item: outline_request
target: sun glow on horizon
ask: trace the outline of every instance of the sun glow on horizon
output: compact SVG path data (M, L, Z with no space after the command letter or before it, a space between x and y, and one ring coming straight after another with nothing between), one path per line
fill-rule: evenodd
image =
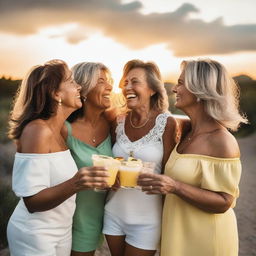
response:
M111 38L105 36L100 32L87 31L86 39L77 44L72 44L66 41L63 35L78 25L74 23L69 24L49 27L42 29L36 34L28 36L15 35L0 33L0 39L1 43L0 48L1 55L0 62L0 76L11 77L15 79L22 79L32 66L42 64L51 59L62 59L71 67L77 63L85 61L101 62L107 66L111 71L114 82L113 91L119 94L120 90L118 87L122 74L123 67L128 60L135 59L140 59L144 61L152 61L157 64L161 72L164 81L172 82L176 82L180 72L180 64L183 59L192 59L192 57L178 57L174 56L170 49L163 43L149 46L139 50L134 50L130 49ZM256 75L255 66L256 52L242 52L233 54L207 56L223 63L227 68L231 75L246 74L256 80Z

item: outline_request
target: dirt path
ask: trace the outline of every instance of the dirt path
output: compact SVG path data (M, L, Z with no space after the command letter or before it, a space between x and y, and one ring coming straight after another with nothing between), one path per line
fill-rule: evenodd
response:
M239 143L241 152L241 158L243 169L240 185L240 196L237 203L235 210L237 217L239 234L240 248L239 252L239 256L256 256L256 192L255 194L256 186L256 134L247 138L239 139Z

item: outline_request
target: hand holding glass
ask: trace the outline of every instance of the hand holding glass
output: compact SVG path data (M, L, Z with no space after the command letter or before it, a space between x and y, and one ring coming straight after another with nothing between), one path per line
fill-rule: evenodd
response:
M107 170L109 175L108 180L108 185L111 186L115 183L117 173L120 165L120 161L117 160L107 156L101 155L94 155L96 154L92 155L93 165L94 166L98 166L105 167Z

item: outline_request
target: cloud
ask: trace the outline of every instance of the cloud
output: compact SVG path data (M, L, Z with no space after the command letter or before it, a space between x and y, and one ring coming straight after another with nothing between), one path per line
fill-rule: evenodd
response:
M170 50L177 56L183 56L206 55L231 53L241 51L251 51L256 50L256 24L226 26L223 22L221 17L210 22L206 22L200 19L191 19L191 14L199 12L198 8L192 4L186 3L173 12L159 13L151 13L147 15L143 15L140 11L142 5L138 0L127 4L122 4L120 0L93 0L88 1L80 0L11 0L0 0L0 31L24 35L35 33L40 29L44 27L53 26L69 23L75 23L79 25L79 30L70 31L66 34L63 34L67 41L74 44L86 39L86 31L88 27L107 36L112 38L116 41L123 44L132 49L140 49L154 44L165 43Z

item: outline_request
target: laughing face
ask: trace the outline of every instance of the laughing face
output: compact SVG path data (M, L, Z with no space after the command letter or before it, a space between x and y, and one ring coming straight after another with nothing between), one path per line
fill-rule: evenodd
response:
M72 73L69 69L66 69L65 72L66 73L64 81L60 84L59 93L59 97L62 101L62 105L69 108L73 109L77 109L81 107L82 105L80 97L80 94L81 86L76 83L73 78Z
M105 109L110 107L111 102L110 101L110 95L112 90L112 86L109 81L110 78L106 72L102 71L100 71L100 74L97 80L97 83L95 87L88 93L87 97L87 101L91 103L95 106Z
M127 106L129 109L133 109L138 108L144 106L148 106L150 103L150 99L151 95L153 92L153 90L149 88L149 86L147 82L145 70L142 68L135 68L131 70L130 70L124 79L123 84L122 90L127 102Z

